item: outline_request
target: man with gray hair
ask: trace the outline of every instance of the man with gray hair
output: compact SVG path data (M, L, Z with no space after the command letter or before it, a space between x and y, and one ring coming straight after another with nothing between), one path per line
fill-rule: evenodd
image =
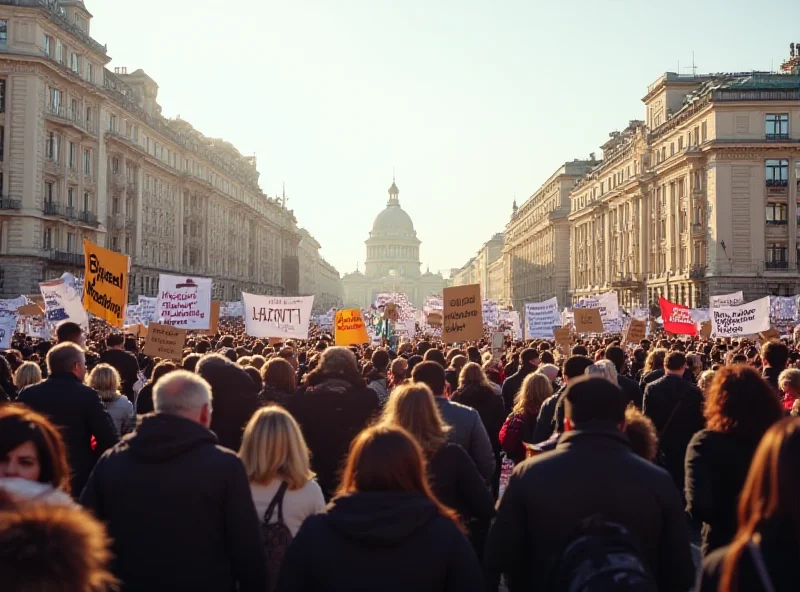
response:
M96 391L83 384L86 374L85 354L79 345L71 342L64 342L53 347L47 354L48 380L24 389L18 398L19 402L48 417L54 425L58 426L66 446L69 465L73 472L71 480L72 495L79 496L99 455L117 443L118 435L112 421ZM92 447L92 436L96 443L94 451Z
M266 559L257 516L244 467L235 453L218 445L216 436L210 429L213 402L211 388L202 377L179 369L161 378L154 389L154 414L145 415L136 431L106 453L98 462L81 497L81 503L107 524L109 535L113 539L114 575L120 579L126 592L189 590L217 590L262 591L268 589Z

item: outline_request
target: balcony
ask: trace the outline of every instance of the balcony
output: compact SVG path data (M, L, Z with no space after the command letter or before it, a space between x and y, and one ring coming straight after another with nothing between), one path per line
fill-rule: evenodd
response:
M50 250L48 258L53 261L75 267L83 267L85 263L85 259L84 254L74 253L55 250Z
M765 137L767 141L787 141L790 139L790 135L787 133L777 133L773 134L766 134Z
M788 270L789 265L787 261L765 261L765 269L770 271L779 270L777 271L784 270Z
M0 210L21 210L21 200L17 199L2 197L0 200Z
M45 109L45 115L52 121L66 127L72 127L88 134L94 134L94 128L91 122L87 122L81 117L80 113L75 113L70 109L63 105L56 105L48 104Z
M705 277L707 269L707 266L703 265L692 265L689 271L689 275L690 279L700 279Z
M703 224L699 223L700 222L696 222L691 225L691 232L693 236L700 236L704 235L706 230Z
M80 222L93 226L98 226L99 224L97 216L94 212L88 211L79 211L74 218Z

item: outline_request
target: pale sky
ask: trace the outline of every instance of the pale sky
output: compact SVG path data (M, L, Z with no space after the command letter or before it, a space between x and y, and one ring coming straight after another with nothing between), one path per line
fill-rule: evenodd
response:
M323 255L344 275L364 260L366 240L374 218L385 206L394 166L402 207L411 215L421 242L421 263L443 271L462 266L492 234L503 230L515 196L521 205L564 161L586 157L631 119L645 119L641 96L664 71L691 72L693 50L698 73L776 69L789 54L788 43L800 40L796 6L791 0L675 0L667 4L634 0L504 0L500 3L474 0L160 0L84 0L93 14L92 37L108 45L113 67L141 68L159 84L159 101L166 117L182 116L204 134L229 140L244 154L257 154L262 188L270 195L279 194L283 182L299 223L321 242Z

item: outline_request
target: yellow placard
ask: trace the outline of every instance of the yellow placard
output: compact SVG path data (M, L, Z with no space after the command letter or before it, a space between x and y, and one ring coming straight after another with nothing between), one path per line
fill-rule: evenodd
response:
M128 283L129 257L106 249L84 239L85 265L85 276L83 305L85 309L113 326L123 328L128 295Z
M360 310L356 309L345 309L336 311L335 322L335 344L339 346L358 345L365 344L370 342L361 314Z

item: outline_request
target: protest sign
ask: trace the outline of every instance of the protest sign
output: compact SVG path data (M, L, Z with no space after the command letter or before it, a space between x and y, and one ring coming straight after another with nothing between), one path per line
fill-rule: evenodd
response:
M158 298L156 316L160 323L187 329L208 329L210 325L210 314L212 283L210 278L179 276L164 274L159 275L159 294Z
M0 312L12 313L16 311L27 304L27 300L25 296L20 296L14 299L0 299Z
M15 313L13 314L0 316L0 349L10 349L12 339L15 332L18 319L18 315Z
M525 302L525 331L526 339L543 338L552 339L554 335L553 330L561 326L561 316L558 309L557 298L555 297L546 301L538 303Z
M242 301L231 301L229 302L225 302L221 305L220 314L221 317L229 317L240 318L244 316L244 306Z
M600 312L601 320L603 324L604 330L599 332L614 333L618 333L622 331L622 320L619 313L618 297L616 292L607 292L599 295L587 298L580 298L575 305L576 308L591 309L598 309Z
M797 323L798 315L798 296L792 296L784 297L776 296L770 296L770 324L779 331L790 332L792 327Z
M218 330L221 306L221 302L217 300L212 300L211 304L210 323L210 327L208 330L198 332L202 334L211 336L216 334Z
M367 333L360 309L344 309L337 311L335 321L335 344L339 346L358 345L370 343L370 339Z
M56 326L67 321L78 323L84 330L88 332L89 323L87 311L83 307L80 296L75 288L73 275L64 273L61 278L39 284L42 295L44 299L46 315L46 320Z
M571 332L569 327L563 327L554 330L554 337L557 344L566 348L567 348L571 345L573 341Z
M143 350L144 354L149 356L180 360L183 356L183 349L187 330L157 323L150 323L147 329L147 336Z
M741 291L723 295L710 296L710 308L716 308L739 305L744 303L743 292Z
M44 316L44 311L36 304L26 304L17 309L17 313L21 316Z
M638 343L645 338L647 321L633 318L631 320L626 333L625 342L630 343Z
M780 331L773 328L771 328L766 331L759 332L759 340L763 343L776 340L780 340L781 336Z
M443 291L444 306L442 339L443 343L452 343L466 341L480 340L483 336L482 305L479 284L468 285L446 288Z
M384 308L383 318L390 321L395 322L399 321L399 312L397 304L393 303L387 303Z
M244 317L246 333L254 337L273 337L303 339L308 339L311 311L313 306L314 296L275 296L250 294L242 292L245 313Z
M435 311L429 313L427 317L427 324L432 327L441 327L443 322L443 317L441 312Z
M600 310L596 308L580 309L582 308L573 308L575 330L578 333L603 333L604 329L601 317Z
M84 239L83 243L85 255L85 288L83 296L83 306L86 310L115 327L123 327L128 294L128 283L129 257L106 249Z
M700 336L705 339L707 339L710 337L712 330L712 326L711 321L705 321L700 323Z
M668 333L688 335L693 336L697 335L697 326L688 307L671 302L661 297L659 301L661 310L664 329Z
M769 320L769 297L765 297L758 300L736 306L722 307L712 309L712 332L719 337L739 337L747 335L754 335L770 329Z
M146 326L151 322L157 321L157 306L158 298L154 297L138 296L139 318L141 323Z

